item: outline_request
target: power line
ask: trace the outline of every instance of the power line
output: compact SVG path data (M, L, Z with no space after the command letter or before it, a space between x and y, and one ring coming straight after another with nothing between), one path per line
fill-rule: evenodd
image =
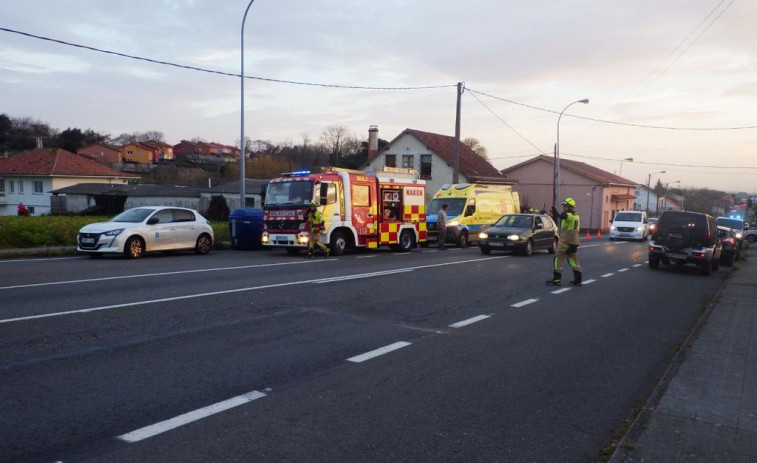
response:
M231 73L202 68L194 66L185 65L127 54L69 42L61 40L6 28L0 27L0 31L7 32L37 39L111 55L163 65L184 69L197 71L226 76L239 78L240 74ZM288 84L306 86L346 89L377 90L412 90L435 89L454 87L458 84L418 86L410 87L387 87L333 84L307 82L277 79L245 75L246 79Z
M658 166L677 167L723 169L757 169L757 166L733 166L711 165L676 164L672 163L645 162L633 161L632 164L651 165ZM591 159L616 162L620 162L622 159L615 159L596 156L589 156L570 153L560 153L569 156Z
M757 125L748 126L730 127L701 128L693 127L680 127L660 126L630 123L604 120L565 113L564 116L601 123L642 128L684 131L727 131L753 129L757 128ZM465 89L470 92L485 96L502 101L540 111L555 114L560 114L559 111L552 110L522 103L475 90L468 87Z

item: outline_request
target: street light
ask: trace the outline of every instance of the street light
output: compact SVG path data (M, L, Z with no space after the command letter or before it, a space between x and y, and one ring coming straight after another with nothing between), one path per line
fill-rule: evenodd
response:
M582 99L569 104L560 112L557 123L557 138L555 146L555 156L553 192L553 202L552 206L555 208L560 196L560 178L559 155L559 132L560 120L564 112L572 105L577 103L588 104L590 99Z
M244 208L246 204L245 197L245 184L246 180L245 171L245 146L244 123L244 78L244 28L247 15L250 8L254 0L250 0L250 1L245 11L241 27L240 37L241 49L241 57L240 84L241 88L240 119L240 208Z
M618 176L621 176L622 172L622 166L624 161L633 162L633 158L632 158L628 157L630 158L625 158L621 160L620 161L620 167L619 171Z
M655 174L667 173L664 171L660 171L656 172L653 172L648 175L647 190L647 197L646 212L648 215L649 211L650 188L651 176Z

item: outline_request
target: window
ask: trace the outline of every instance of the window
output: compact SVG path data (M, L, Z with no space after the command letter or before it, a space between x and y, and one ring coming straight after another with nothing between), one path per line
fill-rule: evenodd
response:
M4 179L0 179L0 194L4 194L5 192L5 183Z
M423 154L421 156L421 160L420 179L431 179L432 161L432 155L428 154Z
M13 180L10 180L9 183L9 193L15 193L15 184Z
M42 194L43 192L43 182L41 181L33 181L33 190L34 194Z
M386 155L385 156L385 165L388 167L396 167L396 155L392 154L388 154Z
M191 222L195 220L194 214L190 211L179 209L173 209L173 222Z
M327 197L327 204L332 204L336 203L337 199L337 191L336 184L331 183L329 184L328 185L327 194L326 199Z
M370 189L368 185L354 185L352 189L353 197L353 206L370 206Z
M245 197L245 208L254 208L255 206L255 198L253 197Z
M404 168L408 168L412 169L414 166L414 155L403 155L402 158L402 167Z
M19 183L19 193L21 193L21 195L24 191L23 186L23 180L19 180L18 185Z
M171 223L173 220L173 215L171 210L168 209L159 211L152 216L151 219L157 219L159 224L160 223Z

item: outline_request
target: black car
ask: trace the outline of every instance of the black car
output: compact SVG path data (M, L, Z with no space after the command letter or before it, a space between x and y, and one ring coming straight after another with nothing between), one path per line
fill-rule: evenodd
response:
M740 249L743 245L743 241L745 237L746 225L744 221L740 219L731 218L727 217L717 217L716 220L717 225L727 227L732 229L738 245Z
M691 264L697 265L703 275L709 275L711 270L718 270L721 256L722 246L718 233L717 225L714 218L706 214L693 212L671 211L664 211L659 218L656 229L649 246L649 268L656 270L661 262L667 265L674 264L678 265Z
M722 226L718 226L718 235L721 241L722 248L720 260L720 263L727 266L734 266L735 260L739 258L741 247L739 246L735 231L727 227Z
M534 214L506 214L490 227L482 230L478 237L481 254L488 254L493 250L497 250L517 252L529 257L535 249L547 249L549 253L555 253L558 245L559 231L554 221L548 215Z

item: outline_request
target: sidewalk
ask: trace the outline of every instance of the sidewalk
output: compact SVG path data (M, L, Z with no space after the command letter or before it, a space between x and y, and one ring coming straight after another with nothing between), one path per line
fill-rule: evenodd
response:
M698 326L690 336L610 459L610 463L628 463L721 462L740 463L757 462L757 255L740 262L701 319Z
M27 257L36 257L53 256L72 255L76 253L76 246L52 246L50 247L24 248L14 248L0 249L0 259L5 259Z

